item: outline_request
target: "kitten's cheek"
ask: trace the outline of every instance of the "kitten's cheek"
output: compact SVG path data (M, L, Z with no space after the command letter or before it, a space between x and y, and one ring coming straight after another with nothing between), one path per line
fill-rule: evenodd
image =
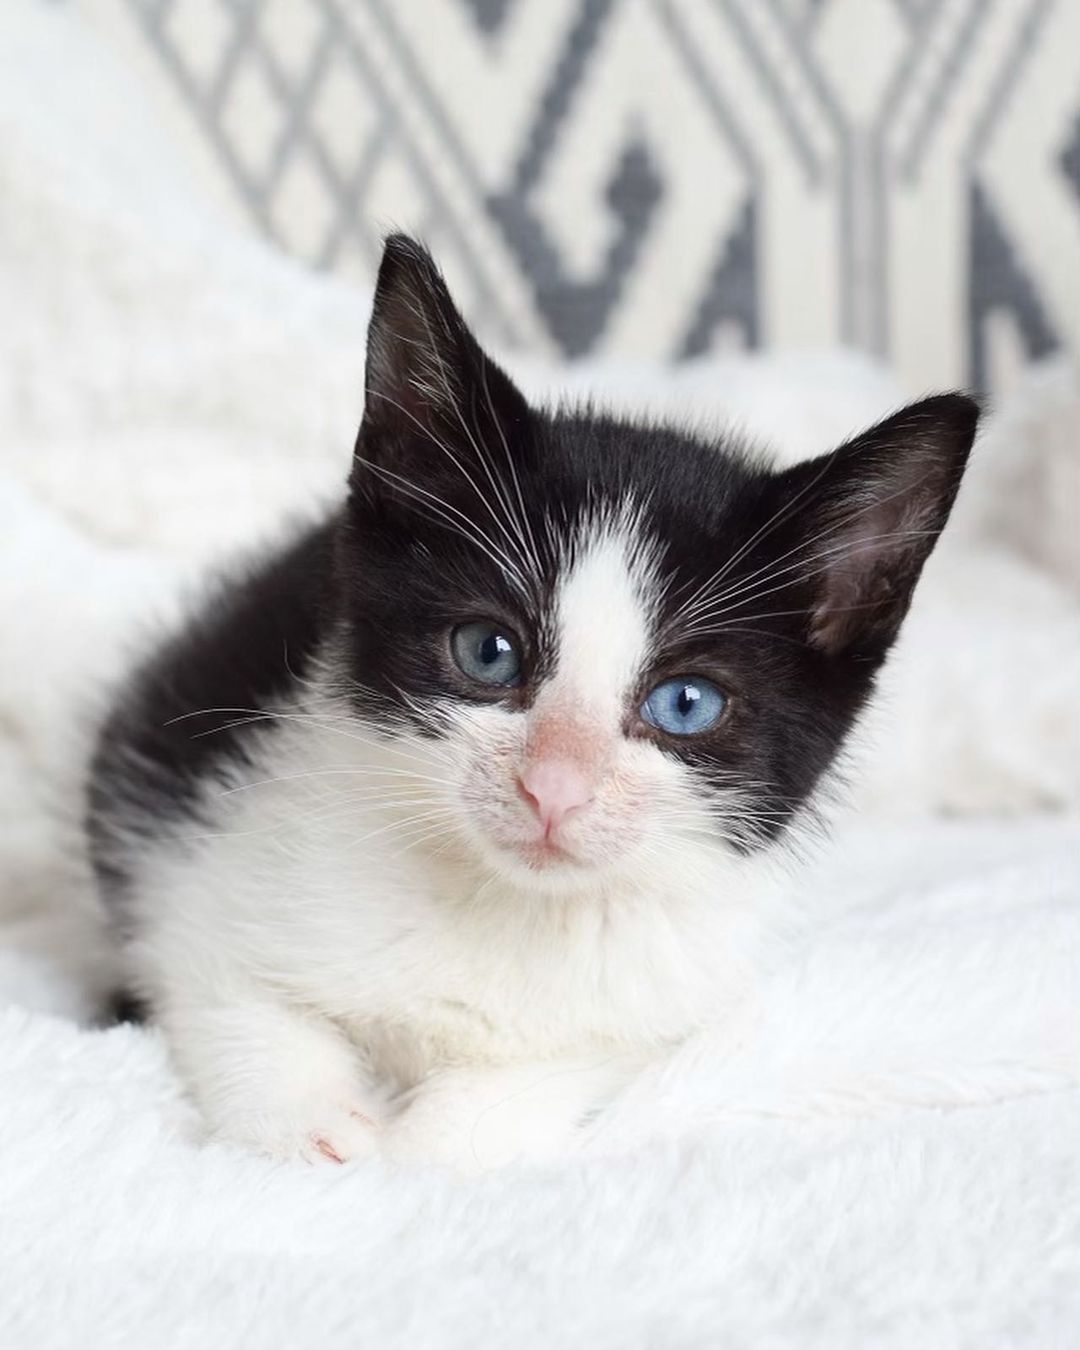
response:
M635 800L616 804L597 802L568 822L561 834L561 841L568 852L584 861L602 865L625 859L642 841L648 827L647 815L642 804Z

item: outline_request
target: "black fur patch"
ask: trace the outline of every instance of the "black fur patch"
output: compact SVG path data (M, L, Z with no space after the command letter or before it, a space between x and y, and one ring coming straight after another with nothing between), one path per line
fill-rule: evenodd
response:
M308 529L298 540L255 565L217 582L182 631L169 637L133 674L119 694L99 736L91 768L88 793L88 831L93 862L109 894L123 888L125 877L119 840L143 835L152 839L161 821L195 815L199 787L225 764L244 760L259 710L273 709L303 676L321 638L332 605L331 578L336 519Z

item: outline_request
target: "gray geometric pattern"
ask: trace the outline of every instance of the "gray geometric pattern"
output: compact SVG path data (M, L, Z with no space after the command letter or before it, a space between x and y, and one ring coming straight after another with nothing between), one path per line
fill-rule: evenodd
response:
M1078 205L1080 205L1080 116L1078 116L1074 125L1069 142L1062 151L1060 159L1061 168L1071 184L1076 195Z
M757 278L755 251L756 229L755 198L748 195L742 212L729 236L721 240L715 267L708 277L697 308L677 352L679 358L684 359L702 355L710 349L714 337L723 323L732 324L745 335L749 347L759 346L759 333L755 289Z
M124 0L131 15L259 229L315 266L370 276L387 226L413 228L433 244L479 328L498 340L577 356L621 350L682 359L722 346L849 344L894 359L914 384L966 379L985 387L999 378L1003 333L1024 358L1080 341L1080 62L1080 5L1073 0L542 0ZM1036 198L1054 213L1056 238L1077 234L1078 252L1056 261L1039 245Z
M1021 333L1026 351L1032 358L1044 355L1058 347L1057 337L1050 325L1038 295L985 192L976 180L972 185L971 206L970 301L973 320L973 376L976 387L987 387L989 374L985 337L988 319L996 312L1007 311L1013 315Z
M507 191L488 196L488 206L534 288L536 301L550 329L566 356L585 356L601 337L607 319L618 300L621 280L633 268L653 213L663 194L663 183L644 143L627 143L606 186L605 199L615 223L614 235L597 275L582 283L567 276L558 252L529 201L552 153L556 152L561 125L571 112L576 89L587 73L590 59L614 0L585 0L545 87Z
M479 29L487 33L497 33L505 19L512 0L465 0L472 11Z

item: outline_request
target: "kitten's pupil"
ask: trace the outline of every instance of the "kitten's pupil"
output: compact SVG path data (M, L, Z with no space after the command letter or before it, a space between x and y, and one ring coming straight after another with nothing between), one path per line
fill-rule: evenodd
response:
M679 694L677 705L680 716L687 717L701 697L700 691L691 685L685 685Z
M487 665L491 665L497 662L501 656L512 652L512 645L503 634L493 633L481 642L480 649L480 658Z

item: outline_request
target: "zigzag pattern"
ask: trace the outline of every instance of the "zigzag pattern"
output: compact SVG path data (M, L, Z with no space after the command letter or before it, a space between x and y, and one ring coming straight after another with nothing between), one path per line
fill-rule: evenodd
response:
M200 125L256 224L286 248L320 267L371 273L384 229L393 224L421 232L437 250L478 325L496 339L575 356L607 351L685 358L721 346L850 344L893 359L915 387L965 380L1000 389L1024 361L1061 344L1080 346L1080 6L1069 0L543 0L127 0L132 17Z

